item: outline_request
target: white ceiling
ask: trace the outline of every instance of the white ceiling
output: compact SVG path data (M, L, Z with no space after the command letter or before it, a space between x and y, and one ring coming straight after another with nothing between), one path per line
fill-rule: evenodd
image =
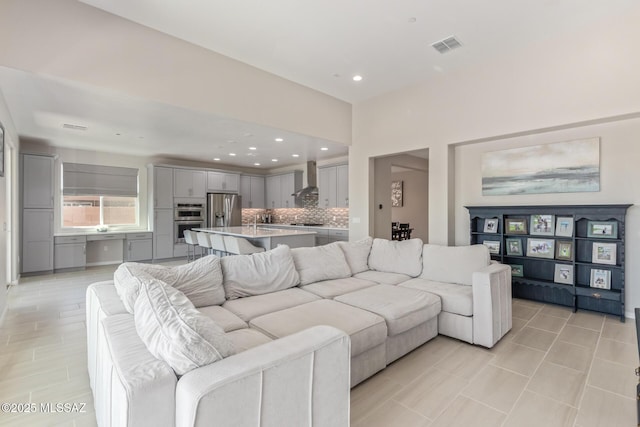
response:
M464 0L270 0L191 0L184 2L169 0L80 0L84 3L212 50L351 103L356 103L408 85L464 70L503 55L523 54L528 48L547 40L562 40L563 34L598 31L598 21L611 15L620 14L637 5L637 0L586 1L582 0L492 0L487 2ZM137 98L75 83L0 67L0 85L19 135L62 147L204 161L220 158L221 163L231 165L267 169L346 155L349 148L340 144ZM438 53L430 44L454 34L464 46L445 54ZM88 126L86 131L63 129L64 123ZM351 81L355 73L364 76L361 82ZM283 137L284 143L274 142L275 137Z

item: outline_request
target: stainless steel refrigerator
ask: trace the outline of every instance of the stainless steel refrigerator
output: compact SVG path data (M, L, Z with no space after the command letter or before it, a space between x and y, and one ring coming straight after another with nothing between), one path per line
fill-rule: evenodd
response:
M217 193L209 193L207 196L207 227L217 227L242 226L241 199L240 195Z

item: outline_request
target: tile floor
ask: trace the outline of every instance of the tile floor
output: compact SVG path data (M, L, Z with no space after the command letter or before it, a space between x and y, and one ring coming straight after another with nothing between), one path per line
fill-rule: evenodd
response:
M485 349L440 336L419 348L352 390L351 418L353 427L398 426L546 426L631 426L636 424L634 369L639 365L634 322L619 323L618 318L583 312L573 313L569 309L523 300L513 300L513 330L491 350ZM96 426L86 368L85 289L88 284L112 278L114 266L107 266L76 272L24 278L19 285L10 289L7 313L0 327L0 402L35 403L39 413L26 414L0 413L0 426ZM39 405L47 402L85 404L82 413L40 413Z

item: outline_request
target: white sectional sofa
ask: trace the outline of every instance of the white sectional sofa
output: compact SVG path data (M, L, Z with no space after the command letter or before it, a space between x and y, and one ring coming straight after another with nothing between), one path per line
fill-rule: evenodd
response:
M99 426L194 426L205 425L232 426L274 425L283 426L347 426L349 422L349 389L439 334L491 348L511 327L511 268L491 262L486 246L449 247L425 244L418 238L400 242L369 238L354 242L339 242L319 247L290 249L284 246L262 253L219 258L211 256L174 268L128 262L119 267L112 281L95 283L87 289L88 370Z

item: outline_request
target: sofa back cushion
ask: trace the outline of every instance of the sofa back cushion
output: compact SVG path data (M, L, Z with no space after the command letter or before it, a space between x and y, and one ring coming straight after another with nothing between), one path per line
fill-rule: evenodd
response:
M486 267L490 264L490 255L487 247L481 244L468 246L445 246L429 244L425 244L422 252L423 262L423 268L420 277L426 279L439 282L462 284L463 285L472 285L472 274Z
M300 277L300 285L306 285L325 280L346 278L351 276L351 271L344 254L336 242L330 244L313 247L307 247L295 248L291 250L295 267Z
M276 249L249 255L240 255L230 256L222 258L223 281L226 297L230 299L264 294L286 289L296 286L300 281L298 272L296 271L290 248L285 245L280 245Z
M138 297L135 303L134 316L136 331L151 353L158 359L163 360L173 368L177 375L183 375L191 370L217 361L235 353L232 342L226 335L221 327L208 317L200 313L183 293L159 280L148 277L142 277Z
M127 262L120 265L114 274L114 283L117 291L125 307L130 313L134 313L134 305L137 298L140 284L138 276L147 275L157 279L183 292L196 307L200 307L223 304L225 300L225 295L222 283L222 272L220 260L217 256L206 256L193 262L182 265L171 267L161 265Z
M421 274L422 266L421 258L423 242L418 238L400 241L393 241L384 239L374 238L368 261L369 268L377 271L406 274L412 277L416 277Z
M373 241L372 237L365 237L367 238L352 242L337 242L338 245L344 253L347 262L351 270L351 274L354 275L361 272L369 270L368 260Z

